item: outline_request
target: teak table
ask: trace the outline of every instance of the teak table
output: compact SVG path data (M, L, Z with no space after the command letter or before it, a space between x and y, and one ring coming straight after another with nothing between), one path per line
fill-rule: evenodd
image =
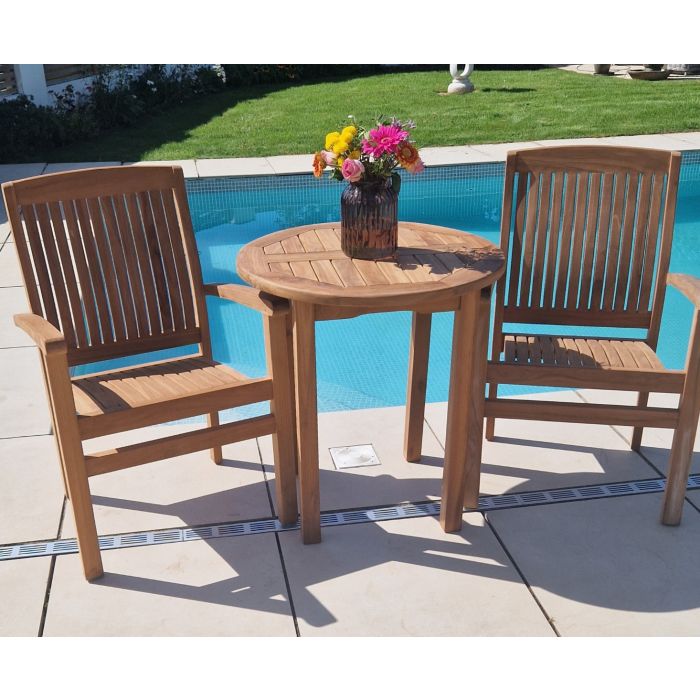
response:
M374 312L413 311L407 398L404 450L407 461L419 461L421 454L431 316L434 312L455 311L440 520L444 531L458 531L462 524L462 507L477 507L479 486L491 284L504 273L504 253L483 238L438 226L401 222L399 226L399 248L391 259L374 261L349 258L340 248L340 223L319 224L288 229L259 238L243 247L237 258L238 275L258 289L291 302L290 347L273 349L293 353L297 448L302 539L307 544L321 540L315 340L315 321L349 318Z

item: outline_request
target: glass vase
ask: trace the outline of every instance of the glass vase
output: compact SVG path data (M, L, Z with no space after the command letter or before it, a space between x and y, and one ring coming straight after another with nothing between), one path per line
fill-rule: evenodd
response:
M390 257L397 249L398 227L398 196L392 186L391 179L377 181L349 183L341 195L341 248L350 258L375 259Z

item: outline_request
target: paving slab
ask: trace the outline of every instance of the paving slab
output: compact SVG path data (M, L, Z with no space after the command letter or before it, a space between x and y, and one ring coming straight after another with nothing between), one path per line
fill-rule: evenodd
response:
M9 241L4 243L0 249L0 287L23 287L24 284L14 242Z
M194 159L188 160L156 161L123 162L123 165L150 166L180 166L183 170L183 174L185 178L197 178L199 176Z
M120 161L110 161L106 162L87 162L65 163L58 163L48 164L42 174L49 174L69 171L86 169L90 168L119 166L123 163Z
M490 495L495 494L588 485L654 477L658 475L641 457L630 449L628 444L608 426L533 421L498 419L496 423L496 441L483 441L481 493ZM446 429L447 403L437 403L426 406L426 420L442 442ZM581 402L574 391L520 395L517 399Z
M642 435L642 453L663 475L667 473L668 461L673 438L673 431L669 429L646 427ZM592 403L607 403L625 405L636 405L636 393L608 390L586 390L576 392L586 400ZM678 395L657 393L652 393L649 398L649 405L664 408L678 408ZM700 473L700 430L696 435L693 458L691 464L691 473ZM627 426L615 426L615 430L627 441L631 440L634 428Z
M45 636L292 636L295 630L274 534L250 536L115 550L103 552L105 575L91 584L84 580L78 555L63 555L57 558L44 631Z
M328 510L392 504L408 501L426 501L440 498L443 456L443 449L427 428L424 436L423 457L420 463L409 463L403 457L404 407L389 408L323 413L319 414L319 452L321 509ZM379 465L336 470L328 448L372 444L380 461ZM270 437L259 438L265 467L272 478L272 446Z
M552 629L481 515L473 513L465 515L462 533L444 534L436 518L429 517L325 528L322 544L302 545L298 532L280 533L280 539L300 632L304 636L553 636Z
M276 173L267 158L259 157L253 157L251 158L232 158L210 159L197 159L196 166L200 177L238 176L274 175Z
M275 174L279 175L294 174L304 174L313 172L313 154L306 154L302 155L283 155L267 157L268 162Z
M517 142L489 144L476 144L472 146L473 150L482 154L481 162L490 162L505 161L509 151L541 147L543 144L539 142L531 141L529 142Z
M697 636L700 629L700 549L697 544L700 533L700 513L688 508L679 528L660 525L661 493L633 496L497 511L487 514L490 521L559 632L565 636Z
M15 286L13 287L0 287L0 349L12 347L35 347L32 339L23 331L14 325L13 314L28 312L29 308L25 290L23 286ZM4 254L0 250L0 260Z
M50 432L50 413L45 391L39 351L31 347L0 349L0 438L34 435L44 435Z
M0 637L38 636L40 627L51 561L50 556L32 559L4 561L0 562Z
M655 134L632 135L607 137L601 137L599 140L602 145L618 145L667 150L688 150L688 142L671 135Z
M207 450L94 477L90 481L98 534L110 534L144 530L225 522L263 517L268 519L272 514L256 442L250 440L223 447L224 462L219 466L213 463ZM203 427L203 423L151 427L117 435L86 441L85 452L94 452L133 442L150 440ZM64 536L72 536L76 533L72 513L68 507L64 525Z
M0 544L9 544L56 538L58 534L64 495L60 464L54 436L37 436L35 437L9 438L0 440Z
M467 146L453 147L426 147L420 149L420 155L426 166L440 166L487 162L491 160L490 156L481 151L476 148Z
M0 183L32 177L42 174L46 167L46 163L23 163L21 164L0 164ZM2 200L0 197L0 204Z
M700 149L700 132L681 132L677 133L666 134L669 136L682 141L689 144L691 148L696 149Z
M0 251L10 241L12 240L12 234L9 222L7 221L6 216L4 210L4 203L0 200Z

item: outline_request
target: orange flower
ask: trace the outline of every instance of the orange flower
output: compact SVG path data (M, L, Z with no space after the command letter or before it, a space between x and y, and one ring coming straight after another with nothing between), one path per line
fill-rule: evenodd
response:
M399 162L402 166L409 170L416 163L419 158L418 150L408 141L404 141L398 145L396 156Z
M313 173L315 177L320 178L326 166L325 160L321 152L317 152L314 156L313 165Z

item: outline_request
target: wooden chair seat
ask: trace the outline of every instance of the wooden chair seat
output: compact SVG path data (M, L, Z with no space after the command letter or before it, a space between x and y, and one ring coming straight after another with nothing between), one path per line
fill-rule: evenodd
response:
M654 370L664 370L663 365L654 350L642 340L619 339L604 339L542 335L504 335L504 363L534 366L548 366L564 368L588 368L609 369L616 368Z
M74 377L71 382L81 435L84 439L206 413L214 408L221 410L253 401L269 400L272 395L270 378L251 379L224 364L199 356L194 356Z

